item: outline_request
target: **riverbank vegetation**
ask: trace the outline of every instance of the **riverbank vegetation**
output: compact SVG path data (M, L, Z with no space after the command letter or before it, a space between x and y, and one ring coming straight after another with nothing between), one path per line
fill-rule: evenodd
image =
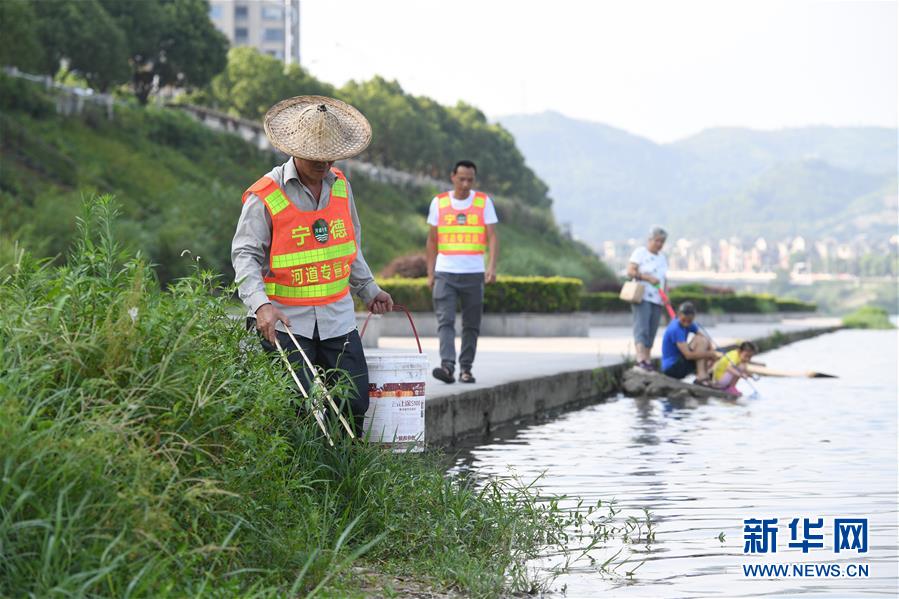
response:
M114 226L131 251L141 250L154 267L163 284L186 274L189 268L179 254L186 248L203 258L203 264L228 277L233 275L230 263L230 243L239 214L242 191L281 160L275 154L259 150L237 136L210 130L175 109L116 105L112 121L99 108L86 104L83 114L66 117L55 114L53 91L0 73L0 130L0 210L4 212L0 238L20 241L38 256L62 256L73 239L73 218L78 212L83 193L115 193L123 214ZM528 206L513 199L499 197L495 199L502 221L498 228L503 243L498 268L504 274L578 277L589 286L612 278L612 273L584 246L563 236L548 209ZM362 244L364 254L375 273L399 256L423 251L427 235L426 214L435 189L389 185L349 172L363 229Z
M844 327L859 329L892 329L896 328L890 320L887 311L882 308L874 306L864 306L843 317L842 322Z
M106 199L90 203L83 214L75 247L64 265L54 266L17 248L8 248L0 270L0 424L0 547L0 596L229 596L362 595L360 569L415 578L436 589L455 589L469 596L495 597L505 590L533 591L538 587L526 564L544 548L563 545L573 525L587 525L592 539L610 530L591 525L580 512L560 510L558 502L514 481L447 475L440 454L396 454L343 439L330 449L309 417L298 413L288 376L260 350L255 339L225 313L229 298L210 271L198 269L161 291L152 270L141 257L121 250L115 242L112 204Z

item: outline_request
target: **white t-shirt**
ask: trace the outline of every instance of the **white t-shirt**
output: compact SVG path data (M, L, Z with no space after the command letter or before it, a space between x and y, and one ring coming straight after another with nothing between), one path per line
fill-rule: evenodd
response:
M484 255L446 255L438 253L436 261L435 271L460 274L473 273L481 273L485 272ZM484 212L484 225L496 224L498 220L492 199L488 196L485 203ZM473 189L467 199L460 200L453 197L452 190L450 193L451 205L454 210L465 210L471 207L475 194ZM437 196L431 202L427 221L429 225L439 226L439 208Z
M629 260L630 263L636 263L641 274L654 276L660 280L660 285L664 288L666 281L666 276L668 267L666 258L662 253L654 254L649 251L644 245L635 249ZM644 287L643 300L659 305L663 304L657 288L646 281L640 281Z

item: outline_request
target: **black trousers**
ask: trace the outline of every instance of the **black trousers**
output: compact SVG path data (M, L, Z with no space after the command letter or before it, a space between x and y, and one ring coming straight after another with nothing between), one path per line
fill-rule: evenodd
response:
M326 370L341 369L347 372L354 384L342 394L331 393L335 402L349 412L349 420L357 437L362 437L364 416L369 406L369 384L368 371L361 339L356 329L346 335L329 339L320 339L317 326L311 339L294 335L313 364ZM312 388L313 378L302 356L286 333L277 330L278 340L287 355L290 362L307 392ZM266 352L277 353L277 348L260 335L261 345ZM255 329L255 319L247 318L247 327ZM335 382L335 378L332 373L325 382L330 387ZM328 407L325 400L324 408L327 413L333 414L333 410Z

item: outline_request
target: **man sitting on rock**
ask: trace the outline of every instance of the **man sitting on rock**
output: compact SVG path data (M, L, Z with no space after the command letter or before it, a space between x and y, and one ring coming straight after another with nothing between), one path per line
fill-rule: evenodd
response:
M677 317L670 322L665 331L662 342L662 372L667 376L677 379L682 379L690 374L696 374L695 383L706 386L710 385L709 369L717 357L710 340L704 335L700 334L697 325L693 323L696 313L694 305L690 302L685 302L679 306ZM692 338L688 340L690 333L694 334Z

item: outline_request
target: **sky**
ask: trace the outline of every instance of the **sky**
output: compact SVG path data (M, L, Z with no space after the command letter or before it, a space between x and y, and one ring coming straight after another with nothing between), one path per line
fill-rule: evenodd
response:
M553 110L571 117L608 124L662 143L680 139L710 127L728 126L767 129L813 125L896 127L899 98L897 91L897 1L725 0L604 0L591 2L567 0L452 0L301 0L301 63L318 78L339 85L351 79L364 80L376 75L398 80L406 91L452 105L461 99L482 109L492 120L503 115Z

